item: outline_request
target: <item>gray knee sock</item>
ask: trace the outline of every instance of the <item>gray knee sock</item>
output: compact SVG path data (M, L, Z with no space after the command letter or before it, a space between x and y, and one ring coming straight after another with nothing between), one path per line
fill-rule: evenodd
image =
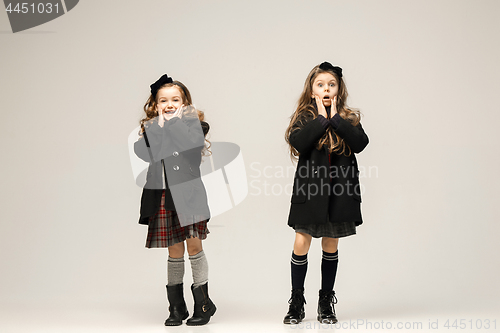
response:
M208 263L205 255L203 250L195 255L189 257L191 264L192 273L193 277L193 282L194 288L205 284L208 280Z
M180 284L183 282L184 272L185 271L184 266L184 257L178 258L173 258L169 257L167 263L167 267L168 285L170 286L178 284Z

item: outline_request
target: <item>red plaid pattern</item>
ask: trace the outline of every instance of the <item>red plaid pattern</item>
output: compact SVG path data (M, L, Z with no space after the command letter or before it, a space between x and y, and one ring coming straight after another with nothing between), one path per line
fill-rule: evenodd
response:
M165 210L164 204L165 194L163 190L160 207L157 213L149 219L148 231L146 243L146 248L163 248L171 246L177 243L182 242L187 238L196 237L202 240L207 238L209 232L207 225L208 220L203 221L183 227L180 226L178 217L175 211Z

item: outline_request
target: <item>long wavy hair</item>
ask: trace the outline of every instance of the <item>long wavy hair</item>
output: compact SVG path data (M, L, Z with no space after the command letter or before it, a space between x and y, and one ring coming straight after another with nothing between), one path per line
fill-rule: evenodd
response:
M290 152L290 156L293 160L297 160L300 154L290 143L289 138L292 132L297 129L298 124L306 120L308 116L314 119L318 117L318 112L315 106L315 101L313 97L313 84L316 77L322 73L330 73L335 77L338 83L338 90L336 104L337 111L342 118L347 120L354 126L359 124L361 115L359 110L347 106L346 102L348 95L347 89L343 79L338 76L334 71L320 69L318 64L311 71L306 78L303 90L298 101L298 105L295 111L290 118L290 123L285 134L285 141L289 144ZM325 133L317 143L316 147L319 151L324 146L330 153L334 152L339 155L343 154L347 156L351 155L351 149L329 126Z
M139 135L140 133L141 137L145 130L145 124L154 120L151 120L159 116L157 109L158 100L157 99L158 93L155 98L151 93L143 108L146 115L140 122L141 129ZM163 88L172 87L176 87L180 91L182 100L182 104L186 107L187 106L192 106L192 98L190 93L188 89L184 84L179 81L173 81L172 83L168 83L161 86L159 90ZM193 108L186 108L182 116L195 116L194 112L196 112L196 116L199 118L200 122L204 122L205 116L203 111ZM211 148L211 143L205 136L205 142L204 147L202 150L202 156L206 156L211 155L210 146Z

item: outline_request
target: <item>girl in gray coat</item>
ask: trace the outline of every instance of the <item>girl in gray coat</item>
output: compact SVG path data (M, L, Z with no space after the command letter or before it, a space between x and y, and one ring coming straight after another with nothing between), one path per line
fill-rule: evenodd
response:
M207 150L205 137L210 127L204 121L204 114L193 107L190 93L186 86L178 81L174 81L166 74L150 86L151 94L144 107L146 117L141 120L141 136L134 146L135 153L149 164L141 201L141 215L138 223L148 225L147 248L168 248L168 256L167 271L168 275L167 294L170 314L165 322L166 326L179 326L189 316L183 294L184 260L184 251L187 246L193 276L193 283L191 289L194 299L194 315L186 321L186 325L205 325L217 309L208 295L208 263L202 247L202 240L206 238L209 231L207 226L210 216L205 189L200 177L200 165L203 153Z

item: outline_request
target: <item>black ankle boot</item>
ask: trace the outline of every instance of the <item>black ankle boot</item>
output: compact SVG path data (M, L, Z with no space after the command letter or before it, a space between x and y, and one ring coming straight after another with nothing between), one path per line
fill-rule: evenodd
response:
M209 297L208 292L208 282L203 285L194 288L192 284L191 288L194 300L194 313L192 317L187 320L186 324L190 326L194 326L205 325L210 321L210 317L216 312L216 307Z
M283 321L284 324L296 324L300 323L305 316L304 304L306 303L304 296L304 289L303 288L299 289L292 289L291 296L288 302L290 304L288 313L286 315Z
M165 322L165 326L178 326L182 324L182 320L186 319L188 316L187 306L186 305L183 294L183 283L174 285L171 286L167 285L167 296L169 303L169 310L170 314Z
M329 324L334 324L338 321L335 314L334 304L336 304L337 300L335 296L335 292L332 290L328 291L320 290L319 293L318 309L318 313L317 320L322 323Z

